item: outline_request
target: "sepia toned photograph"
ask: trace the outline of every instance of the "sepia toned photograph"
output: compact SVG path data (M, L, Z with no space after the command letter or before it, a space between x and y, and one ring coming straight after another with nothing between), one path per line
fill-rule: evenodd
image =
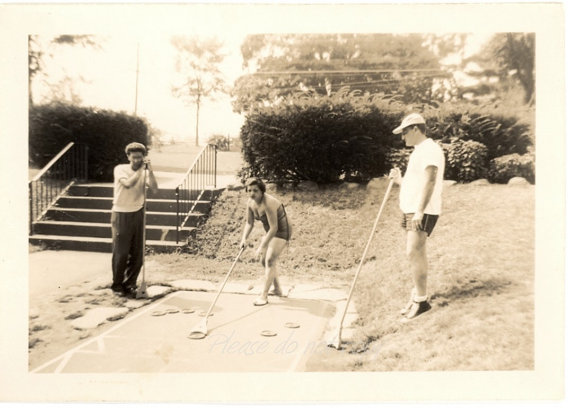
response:
M503 399L561 398L563 373L555 355L563 352L563 224L552 229L551 218L564 208L558 181L550 182L552 169L563 165L563 148L546 159L538 153L548 137L554 150L563 143L563 121L553 105L564 97L547 91L561 72L562 58L546 64L544 37L562 43L562 20L553 18L560 5L545 8L543 25L536 22L531 5L502 5L496 15L520 12L522 24L475 24L493 11L493 3L474 7L359 5L189 5L107 5L2 7L0 16L25 17L27 23L16 29L18 61L7 65L18 72L18 114L11 117L23 139L17 154L19 211L20 263L17 329L21 359L16 371L23 382L37 387L40 395L16 398L0 386L0 399L75 402L420 400ZM449 26L411 23L428 10L450 22ZM338 19L308 27L306 23L321 14ZM432 377L442 375L458 388L443 389ZM539 387L537 378L551 378L552 384L535 392L526 383ZM108 26L95 18L115 11ZM67 394L53 384L73 384ZM208 381L227 384L214 392ZM259 390L245 387L260 377ZM44 15L46 27L33 25ZM548 231L551 243L538 238ZM544 310L559 305L555 314Z

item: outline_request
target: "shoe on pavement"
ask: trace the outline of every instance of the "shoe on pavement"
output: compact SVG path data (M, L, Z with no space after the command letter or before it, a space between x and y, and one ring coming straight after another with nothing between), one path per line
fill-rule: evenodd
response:
M409 312L412 307L414 303L413 299L410 299L404 308L401 309L400 312L401 315L405 315Z
M263 306L267 304L268 304L268 300L261 297L258 298L253 302L254 306Z
M136 288L125 288L124 291L124 296L130 299L136 299L137 293L137 292Z
M409 311L413 305L414 299L416 295L416 287L412 288L409 300L405 307L400 310L400 314L402 315L406 315Z
M278 290L273 290L268 293L268 294L273 296L282 297L284 296L282 290L280 289Z
M416 302L414 301L410 309L407 314L406 313L404 317L401 322L406 322L413 319L430 310L431 309L431 305L429 304L427 300L426 301Z

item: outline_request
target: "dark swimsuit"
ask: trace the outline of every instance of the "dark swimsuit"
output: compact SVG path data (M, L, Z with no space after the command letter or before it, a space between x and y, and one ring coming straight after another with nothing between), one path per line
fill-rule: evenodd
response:
M283 239L289 241L291 237L291 232L288 221L286 213L282 203L277 212L278 224L278 229L275 235L275 237ZM262 223L265 231L267 232L270 228L267 216L265 213L259 217L256 211L253 211L254 217L256 220L260 220Z

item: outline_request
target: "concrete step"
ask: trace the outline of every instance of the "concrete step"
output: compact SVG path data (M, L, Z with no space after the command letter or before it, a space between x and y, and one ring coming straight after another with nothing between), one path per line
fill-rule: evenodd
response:
M29 243L36 245L40 245L52 249L101 252L112 252L112 242L111 238L80 237L35 234L29 237ZM183 248L187 242L181 242L177 245L176 242L147 240L146 244L147 248L151 248L157 252L172 252L178 248Z
M64 196L59 198L55 205L56 207L65 208L88 209L112 209L112 197L71 196ZM153 199L149 198L147 201L147 210L153 212L176 212L177 208L177 204L176 200L162 199ZM190 207L196 204L195 211L202 213L209 213L211 206L211 201L201 200L190 203Z
M104 197L109 198L113 197L113 183L99 183L97 184L74 184L68 191L68 196L99 197ZM148 198L165 199L175 200L176 196L175 189L159 189L155 194L149 191ZM208 186L200 198L202 200L210 200L215 193L214 186ZM190 199L197 199L199 194L197 190L192 191L188 190L184 190L180 192L180 196Z
M111 223L111 210L95 209L85 209L65 208L53 207L47 211L44 220L59 221L85 222L104 223ZM147 211L146 218L147 225L169 225L176 226L178 222L176 213L160 212ZM194 213L189 216L185 226L191 227L195 227L199 225L205 217L203 213Z
M42 221L34 223L34 233L41 235L86 237L107 238L112 237L111 226L109 223L82 222L56 221ZM176 241L177 237L176 227L171 226L147 225L146 232L146 239L157 241ZM196 227L183 227L178 234L179 241L187 241L190 237L194 237L196 232Z

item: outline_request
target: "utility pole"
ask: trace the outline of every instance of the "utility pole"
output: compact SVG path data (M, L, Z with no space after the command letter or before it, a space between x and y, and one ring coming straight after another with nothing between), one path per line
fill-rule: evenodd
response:
M139 44L137 41L137 50L136 69L136 77L135 94L134 113L135 117L137 114L138 92L139 72Z

